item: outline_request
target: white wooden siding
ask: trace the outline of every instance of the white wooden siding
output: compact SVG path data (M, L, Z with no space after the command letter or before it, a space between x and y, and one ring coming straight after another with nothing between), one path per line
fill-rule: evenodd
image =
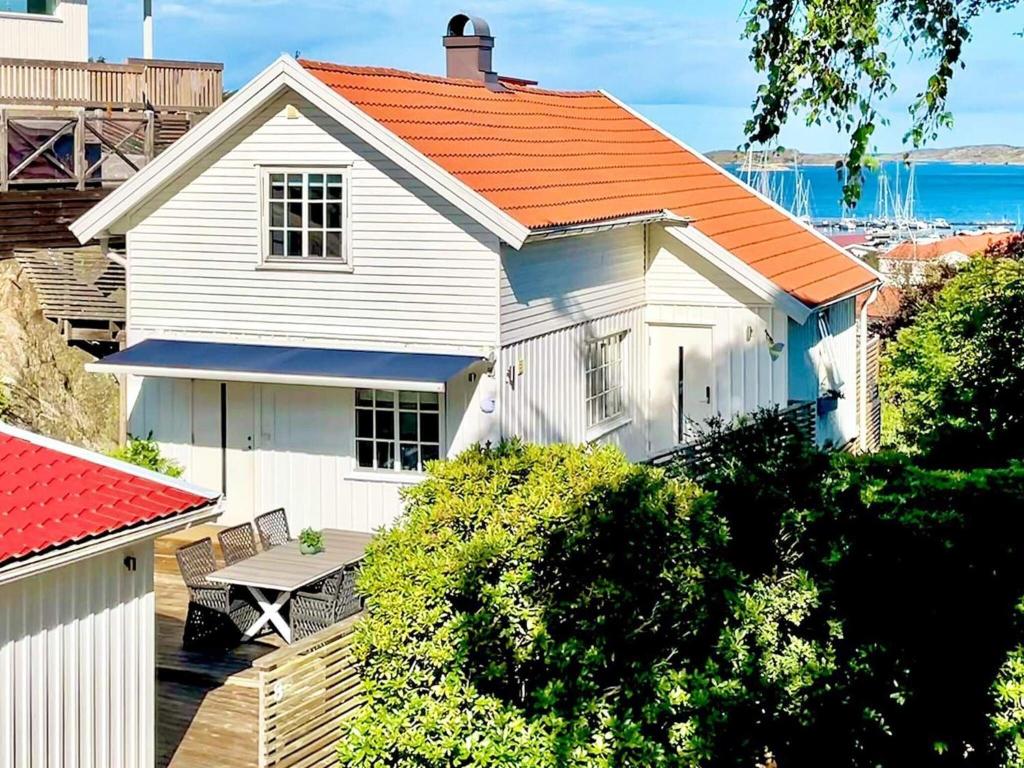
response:
M154 765L153 721L155 672L154 651L153 549L151 540L64 566L58 569L0 586L0 768L143 768ZM122 562L127 554L136 557L136 571L128 571Z
M59 0L53 16L0 13L0 56L11 58L25 58L83 62L88 60L88 13L86 0Z
M520 251L502 247L501 294L501 344L505 345L644 305L644 226L635 226L586 236L568 237L528 244Z
M164 453L182 463L187 480L225 491L227 512L218 521L224 525L250 521L255 514L284 506L294 532L310 525L371 532L392 522L401 511L400 489L418 480L418 476L358 471L354 457L354 389L257 384L252 402L252 448L239 448L240 455L251 458L251 487L239 488L237 476L229 477L227 488L222 490L222 465L219 382L145 378L131 402L129 431L140 436L152 433ZM464 373L448 384L444 412L444 445L451 457L472 443L498 439L496 417L488 417L480 408L481 393L494 392L489 375ZM244 504L232 503L244 497Z
M154 336L371 348L406 348L475 351L497 345L499 246L494 236L314 107L294 95L282 95L135 214L127 234L129 261L128 298L129 344ZM257 165L264 164L317 167L351 163L351 271L266 268L260 265L260 225ZM299 111L295 118L286 116L289 103Z
M655 305L647 308L647 323L707 327L713 328L715 371L715 401L720 415L727 420L762 407L787 404L789 395L787 377L787 318L782 312L767 306L716 307L675 305ZM775 361L771 360L765 333L766 329L776 341L785 344L782 355ZM661 417L652 413L650 419Z
M680 304L705 306L736 306L765 305L765 300L719 269L660 227L649 227L649 253L646 280L646 298L650 304Z
M518 437L527 442L550 443L582 443L588 440L585 410L585 372L584 353L587 340L622 331L628 331L623 341L625 418L618 427L599 437L597 441L617 445L632 459L643 459L647 453L645 420L646 388L646 356L647 342L643 308L641 307L525 340L503 347L500 354L498 370L502 377L499 393L503 437ZM509 380L509 369L523 372L514 374L514 386Z
M833 345L842 382L843 398L839 400L837 409L818 418L817 430L819 443L842 446L857 436L857 341L855 299L848 299L828 307L829 324L833 335ZM789 358L790 395L793 400L816 401L824 389L824 372L822 360L822 349L816 312L812 314L803 326L789 320L790 353Z

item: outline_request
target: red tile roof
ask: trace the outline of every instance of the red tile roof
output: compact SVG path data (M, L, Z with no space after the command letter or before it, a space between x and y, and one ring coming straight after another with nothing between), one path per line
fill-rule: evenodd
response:
M137 473L127 465L98 455L92 460L88 452L68 446L62 451L59 443L0 426L0 563L209 506L217 499L184 490L169 479L166 484Z
M884 258L896 260L912 260L931 261L948 255L959 254L970 256L984 251L991 244L1008 239L1012 235L1004 234L982 234L980 235L966 235L954 236L926 242L904 242L897 245L884 254Z
M505 82L508 90L496 93L477 81L451 79L387 69L343 66L313 61L299 61L305 69L406 142L528 228L534 229L669 211L692 218L695 227L803 303L814 306L877 282L874 275L845 253L757 195L724 170L664 134L601 92L561 92Z

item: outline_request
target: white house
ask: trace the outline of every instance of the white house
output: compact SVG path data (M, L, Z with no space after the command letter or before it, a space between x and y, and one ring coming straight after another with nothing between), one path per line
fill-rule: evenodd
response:
M0 424L0 768L103 766L152 766L154 762L155 642L153 580L153 540L160 535L215 518L220 512L217 494L100 455Z
M88 60L88 17L87 0L0 0L0 58L15 58L44 59L75 62L84 62Z
M294 528L307 525L372 530L397 514L399 489L419 477L425 460L455 454L472 443L516 436L529 441L609 441L637 460L658 455L691 438L696 424L717 413L729 418L762 406L823 399L819 436L838 445L857 437L855 297L876 287L879 275L605 92L556 92L491 71L492 38L483 21L459 15L448 25L448 77L280 58L192 131L72 226L80 240L124 233L128 243L127 348L92 369L126 376L130 432L154 436L194 482L223 490L231 523L283 505Z

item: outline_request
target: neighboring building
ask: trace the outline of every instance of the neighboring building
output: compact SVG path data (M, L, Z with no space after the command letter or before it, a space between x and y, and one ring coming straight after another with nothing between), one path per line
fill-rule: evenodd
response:
M195 482L223 489L232 523L277 506L286 506L294 530L307 525L372 530L398 514L400 488L420 478L424 461L457 453L474 442L519 437L527 441L612 442L636 460L657 456L692 438L699 423L716 414L729 418L761 407L822 399L819 439L841 445L858 437L856 297L878 285L878 274L604 92L557 92L493 73L490 62L492 39L481 22L456 16L445 39L449 77L279 59L163 155L71 226L80 240L125 234L128 266L127 348L92 369L126 375L130 432L153 435Z
M3 57L15 59L51 59L70 62L85 62L89 59L88 42L88 15L87 0L0 0L0 53Z
M216 517L220 513L217 495L103 456L0 424L0 768L29 768L35 766L154 766L155 671L154 538Z
M924 280L930 268L936 265L944 265L955 266L968 260L971 256L985 251L991 245L1002 241L1012 236L1004 233L994 234L960 235L942 238L898 243L889 250L879 255L879 270L889 281L899 284L914 284Z

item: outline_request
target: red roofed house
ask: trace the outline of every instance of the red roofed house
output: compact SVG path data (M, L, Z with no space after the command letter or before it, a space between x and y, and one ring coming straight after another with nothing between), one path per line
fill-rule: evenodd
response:
M0 766L72 765L135 766L154 765L155 626L153 573L154 538L216 517L220 511L217 495L100 455L0 424Z
M877 273L603 91L563 92L495 74L490 63L494 40L483 21L458 15L448 24L446 77L280 58L189 133L72 226L80 240L123 232L127 237L129 347L91 369L127 376L130 430L154 435L194 481L225 492L228 522L240 522L273 507L286 506L293 529L308 525L370 530L395 517L401 487L419 478L426 460L454 454L474 442L517 436L527 441L613 442L634 459L652 458L693 437L697 425L717 413L729 419L758 407L823 399L819 439L842 444L858 437L855 297L878 285Z
M930 266L937 264L955 265L965 262L973 255L984 252L989 246L1007 239L1013 235L1002 233L991 234L984 233L973 235L960 235L921 241L907 241L899 243L879 256L879 270L888 278L897 282L908 283L921 282L925 277Z

